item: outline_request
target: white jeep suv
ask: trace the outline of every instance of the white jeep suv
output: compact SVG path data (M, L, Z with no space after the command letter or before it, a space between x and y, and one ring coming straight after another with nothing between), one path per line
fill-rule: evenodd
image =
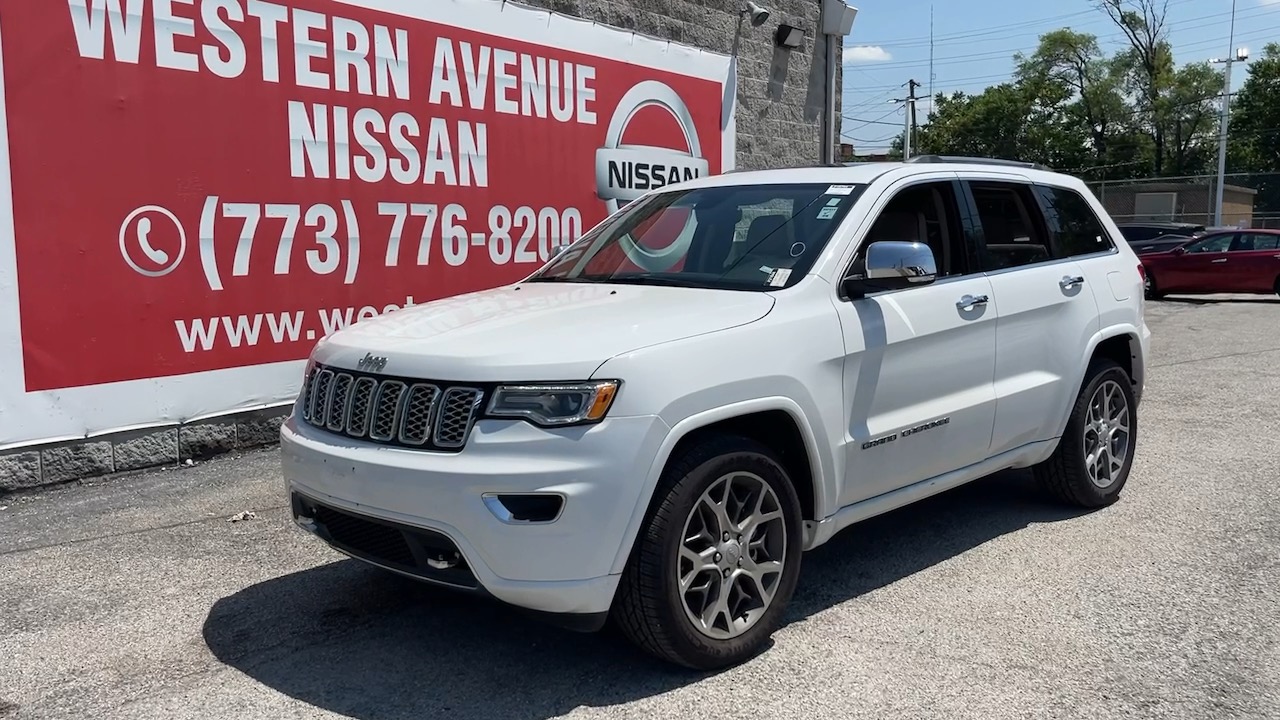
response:
M520 283L419 305L355 324L316 345L296 408L281 430L283 470L296 522L343 553L401 574L504 601L580 630L597 630L611 617L636 644L666 660L703 670L737 663L757 653L780 624L799 577L801 556L849 525L1003 469L1029 467L1055 498L1097 508L1116 501L1131 468L1149 343L1140 262L1082 181L1032 165L926 156L908 162L727 173L668 186L627 204Z

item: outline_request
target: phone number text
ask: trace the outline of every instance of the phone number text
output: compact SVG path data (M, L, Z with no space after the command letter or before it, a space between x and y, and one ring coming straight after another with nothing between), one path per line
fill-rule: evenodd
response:
M253 266L255 244L274 243L273 274L287 275L299 268L321 276L340 273L344 284L353 284L358 277L363 252L369 252L387 268L412 263L422 267L441 263L456 268L483 256L496 267L512 264L541 265L549 260L558 246L571 244L583 231L582 214L577 208L491 206L475 222L462 204L379 202L372 211L358 212L351 200L340 200L338 205L225 202L215 195L207 197L200 219L200 260L211 290L223 290L223 268L219 268L217 246L230 238L215 236L215 225L221 220L240 225L230 269L231 277L246 277L258 266ZM377 249L363 250L361 227L378 230L367 244ZM301 234L306 247L294 246Z

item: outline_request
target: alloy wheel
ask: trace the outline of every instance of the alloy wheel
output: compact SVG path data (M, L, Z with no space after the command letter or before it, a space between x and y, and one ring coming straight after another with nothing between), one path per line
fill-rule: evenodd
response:
M1086 469L1090 479L1097 488L1106 489L1117 481L1128 457L1130 438L1130 410L1127 397L1118 383L1113 380L1107 380L1098 387L1090 400L1083 431L1083 442Z
M724 640L740 636L756 624L771 605L782 579L787 549L787 529L781 503L773 488L760 476L747 472L733 472L716 479L695 503L685 523L676 567L678 590L687 617L701 633L713 639Z

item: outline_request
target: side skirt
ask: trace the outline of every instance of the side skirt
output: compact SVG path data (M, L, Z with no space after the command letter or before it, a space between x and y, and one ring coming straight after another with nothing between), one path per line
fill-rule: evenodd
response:
M805 524L804 550L811 550L825 543L842 530L854 524L897 509L1006 469L1031 466L1049 456L1058 442L1054 439L1024 445L981 462L846 506L820 522L810 522Z

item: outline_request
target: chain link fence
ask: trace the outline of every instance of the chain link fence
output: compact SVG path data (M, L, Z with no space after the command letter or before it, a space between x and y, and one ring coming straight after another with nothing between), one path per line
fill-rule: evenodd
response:
M1218 180L1216 175L1097 181L1088 184L1117 223L1136 222L1165 222L1188 223L1209 227L1216 226L1215 214ZM1222 226L1258 228L1280 228L1280 172L1227 174L1223 185Z

